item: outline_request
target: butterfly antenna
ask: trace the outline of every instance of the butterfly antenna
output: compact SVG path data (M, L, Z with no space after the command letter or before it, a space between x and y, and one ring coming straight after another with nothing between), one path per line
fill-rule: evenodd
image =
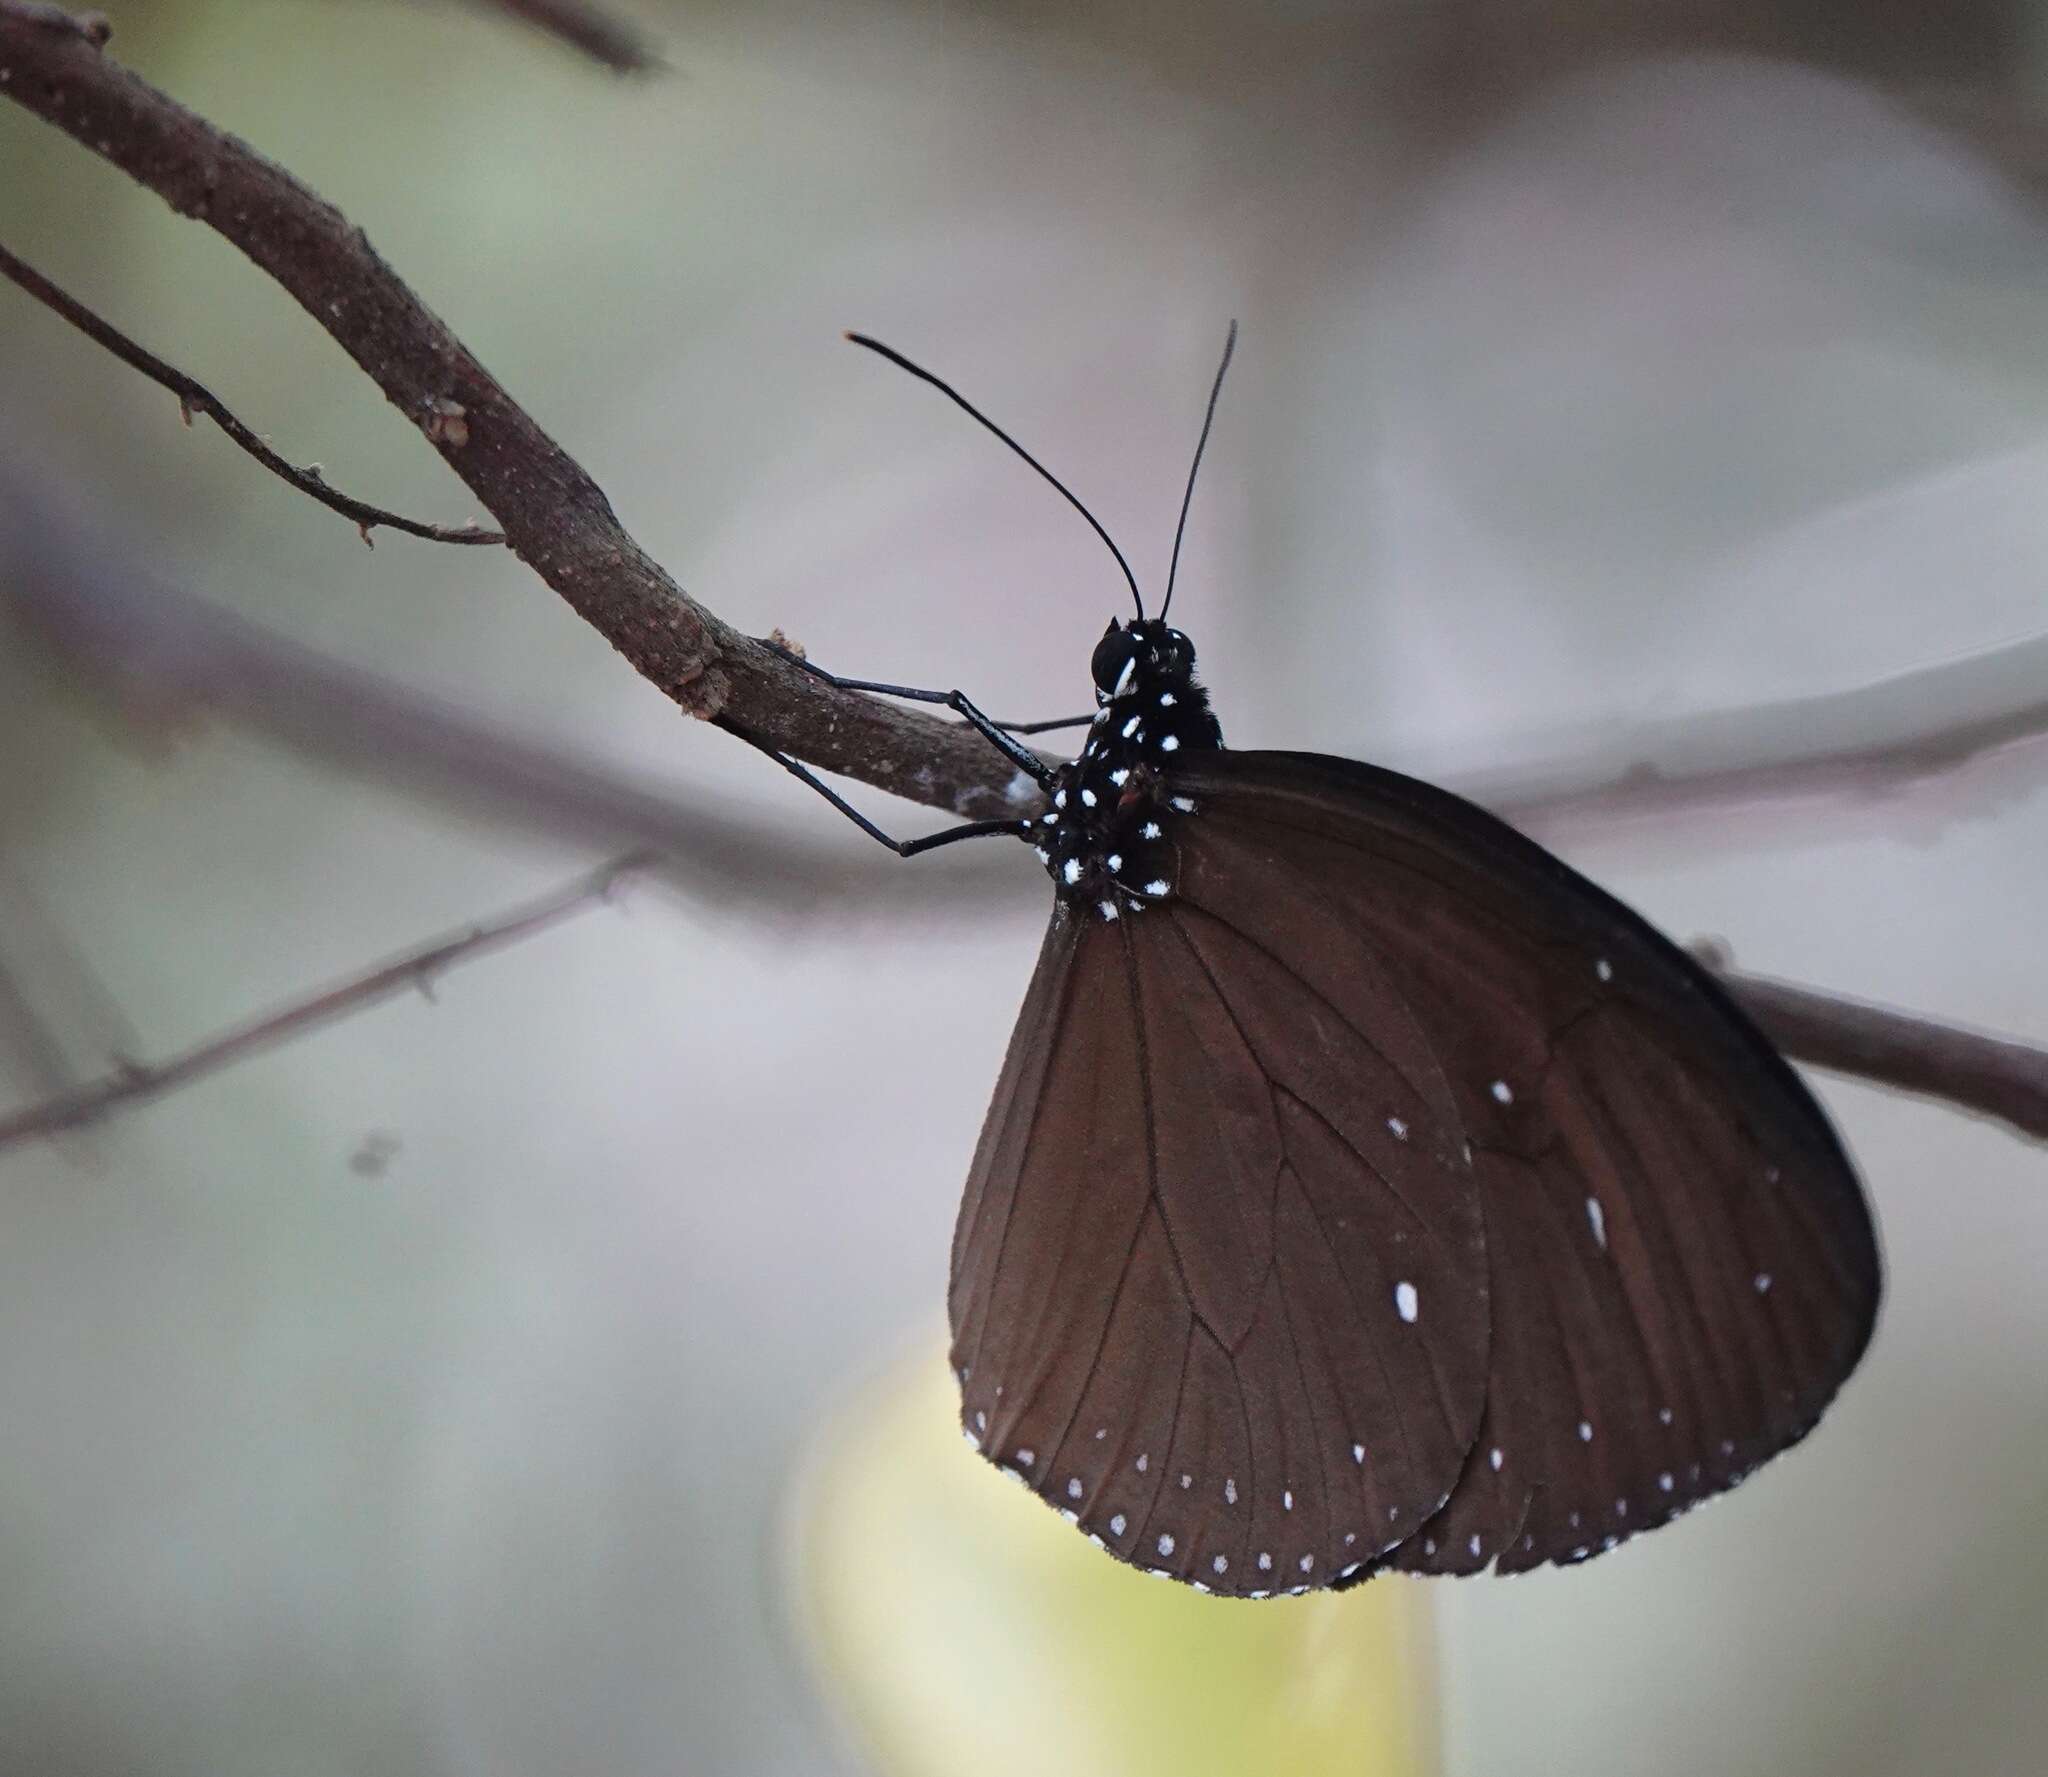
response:
M1105 529L1083 503L1014 437L977 408L948 383L875 338L856 332L847 332L846 339L873 352L940 391L1003 442L1036 471L1080 513L1115 558L1129 586L1141 622L1146 614L1136 580L1125 556Z
M1238 331L1234 318L1230 323L1221 361L1213 382L1203 425L1188 479L1176 531L1165 597L1160 614L1163 622L1170 607L1181 546L1196 478L1214 419L1221 387L1232 358Z

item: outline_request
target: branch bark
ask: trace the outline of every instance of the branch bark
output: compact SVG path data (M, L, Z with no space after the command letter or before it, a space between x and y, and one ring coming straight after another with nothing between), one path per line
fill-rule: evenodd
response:
M0 91L156 193L176 212L212 227L272 278L353 358L497 520L513 550L651 682L684 709L822 767L972 819L1028 814L1039 795L968 730L825 685L737 631L688 597L628 533L591 477L541 428L376 253L362 230L293 176L103 55L104 30L24 0L0 0Z

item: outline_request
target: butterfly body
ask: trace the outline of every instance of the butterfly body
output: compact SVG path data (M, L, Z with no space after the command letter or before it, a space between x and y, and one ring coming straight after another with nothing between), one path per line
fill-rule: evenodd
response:
M951 1314L967 1437L1116 1556L1208 1591L1249 1597L1351 1583L1383 1568L1461 1574L1585 1560L1725 1489L1808 1430L1868 1342L1880 1287L1876 1240L1854 1174L1806 1089L1698 966L1623 906L1485 812L1410 778L1319 755L1225 751L1186 637L1156 620L1111 628L1096 651L1097 720L1031 834L1056 887L1054 916L972 1169L954 1245Z
M1124 625L1113 620L1095 651L1092 667L1098 708L1081 751L1056 777L1049 809L1026 828L1065 908L1091 912L1105 921L1140 912L1171 895L1179 864L1172 836L1192 809L1191 798L1176 797L1168 785L1172 767L1222 746L1220 729L1194 673L1194 651L1186 636L1157 619Z

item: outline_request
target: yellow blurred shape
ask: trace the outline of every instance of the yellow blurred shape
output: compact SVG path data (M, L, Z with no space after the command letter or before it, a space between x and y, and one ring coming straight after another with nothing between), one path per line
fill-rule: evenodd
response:
M1116 1562L964 1445L958 1426L955 1383L938 1355L896 1365L823 1432L798 1492L793 1552L798 1615L825 1687L888 1777L1141 1777L1150 1772L1406 1777L1437 1770L1436 1704L1425 1593L1414 1582L1383 1578L1350 1592L1251 1602L1207 1597Z

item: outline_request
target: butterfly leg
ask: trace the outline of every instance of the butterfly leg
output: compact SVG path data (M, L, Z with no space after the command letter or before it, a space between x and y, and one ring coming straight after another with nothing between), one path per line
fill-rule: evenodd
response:
M1035 734L1091 725L1097 719L1092 715L1080 715L1074 717L1025 722L998 720L995 725L1009 734Z
M867 834L905 859L965 839L1005 835L1024 838L1032 832L1032 822L1021 819L987 820L967 823L906 841L895 839L876 825L802 763L721 719L717 724L771 758L801 782L807 785Z
M1048 790L1056 777L1055 768L982 712L958 690L938 691L883 682L844 678L824 670L788 648L764 639L760 644L816 678L838 689L897 697L915 701L943 705L954 710L1015 765Z

